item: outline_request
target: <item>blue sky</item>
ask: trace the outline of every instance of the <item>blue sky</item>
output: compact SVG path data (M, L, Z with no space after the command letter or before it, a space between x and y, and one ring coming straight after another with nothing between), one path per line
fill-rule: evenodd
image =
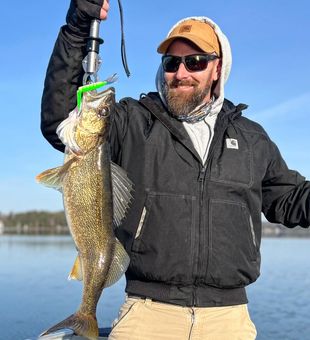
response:
M228 0L183 2L174 0L168 1L123 1L127 55L132 76L127 79L122 68L120 53L120 30L117 0L110 0L111 10L108 21L101 23L101 35L105 42L100 51L103 63L99 73L101 80L117 71L119 79L115 85L118 99L127 96L138 97L139 93L155 90L154 77L161 58L156 52L157 46L174 23L185 16L204 15L215 21L230 40L233 56L232 71L225 90L226 97L236 103L243 102L250 106L243 114L261 123L279 147L290 168L295 169L310 179L310 147L309 126L310 104L310 39L309 2L305 0L289 1L262 0L258 1ZM0 176L0 212L4 213L43 209L53 211L62 209L62 198L58 192L35 183L35 175L44 170L62 164L63 155L51 147L40 134L40 103L46 68L59 28L63 24L69 0L30 0L21 2L13 9L9 2L2 3L2 17L0 22L1 48L0 64L2 68L0 80L1 111L0 138L1 157Z

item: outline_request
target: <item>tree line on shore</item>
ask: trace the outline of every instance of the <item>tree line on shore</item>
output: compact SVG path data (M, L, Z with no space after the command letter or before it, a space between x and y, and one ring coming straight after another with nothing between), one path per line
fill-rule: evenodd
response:
M65 234L69 232L64 211L51 212L49 211L27 211L29 212L12 213L4 214L0 213L0 233L8 233L29 234L33 233L38 234L42 233L55 234ZM274 224L264 221L263 224L263 237L310 237L310 230L299 227L293 228L294 229L287 228L279 224Z
M56 228L60 226L63 227L67 226L66 218L64 211L53 212L45 211L29 211L27 212L16 213L2 214L0 212L0 218L1 224L5 227L10 227L14 228L20 226L20 227L27 226L30 228Z

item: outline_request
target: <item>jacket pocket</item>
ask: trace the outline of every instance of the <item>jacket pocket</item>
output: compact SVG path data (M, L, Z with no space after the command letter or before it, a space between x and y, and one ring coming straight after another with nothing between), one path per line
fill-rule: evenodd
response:
M248 187L252 185L254 180L253 161L253 155L252 151L251 146L247 144L245 140L240 137L239 140L235 139L226 138L223 145L215 150L215 154L214 161L212 165L211 174L211 180L217 182L242 185ZM236 147L233 146L235 142Z
M211 284L220 287L242 287L256 280L259 274L259 256L253 223L246 204L222 200L210 200L210 207L210 252L208 277Z
M193 241L191 235L194 225L194 218L193 213L195 197L188 195L178 195L167 193L149 192L143 209L132 246L132 256L130 266L139 277L140 279L144 279L169 282L188 282L191 275Z

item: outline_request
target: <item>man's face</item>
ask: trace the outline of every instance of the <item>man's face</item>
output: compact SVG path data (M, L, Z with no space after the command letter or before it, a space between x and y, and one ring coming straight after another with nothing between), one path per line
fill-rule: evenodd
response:
M174 115L187 115L199 105L209 102L211 97L211 87L214 81L218 79L220 75L220 59L214 59L216 60L209 61L206 70L195 72L188 71L183 63L180 64L178 70L175 72L165 72L164 75L166 81L166 85L164 91L165 98L169 109ZM203 53L195 44L183 39L176 39L171 44L168 49L166 54L177 56L185 56L187 55Z

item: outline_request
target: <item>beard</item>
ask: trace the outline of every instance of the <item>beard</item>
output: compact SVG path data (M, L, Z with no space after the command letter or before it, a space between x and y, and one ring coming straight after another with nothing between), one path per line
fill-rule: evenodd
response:
M207 85L203 88L198 88L199 82L192 80L172 80L165 83L163 90L163 94L165 98L168 109L173 116L179 117L190 116L196 108L202 104L205 97L209 94L211 89L211 85ZM173 90L179 86L192 86L194 90L190 93L177 93Z

